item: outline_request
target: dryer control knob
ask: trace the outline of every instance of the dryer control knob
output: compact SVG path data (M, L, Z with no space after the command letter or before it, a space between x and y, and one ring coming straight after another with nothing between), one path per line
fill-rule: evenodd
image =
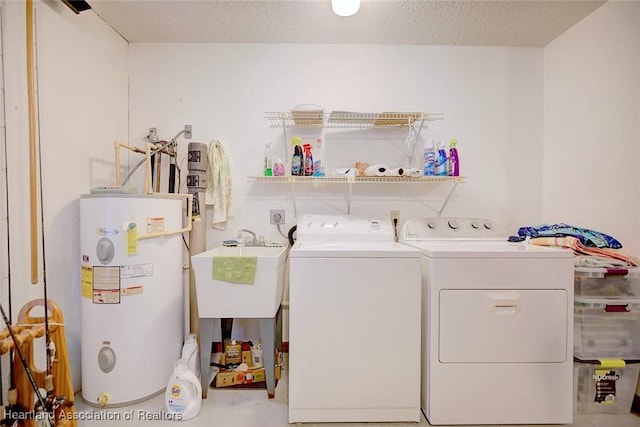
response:
M490 230L493 228L493 224L490 222L485 222L484 225L485 229Z
M472 221L471 224L472 228L475 229L479 229L480 227L480 223L477 221Z
M455 220L449 220L448 222L449 228L455 230L459 228L459 225L457 221Z
M427 227L430 229L435 229L436 227L436 222L434 221L430 221L427 223Z

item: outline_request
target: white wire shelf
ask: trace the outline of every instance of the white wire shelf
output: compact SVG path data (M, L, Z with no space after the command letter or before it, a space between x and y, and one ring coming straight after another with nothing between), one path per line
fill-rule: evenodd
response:
M440 216L446 206L454 191L458 184L465 183L466 177L462 176L456 176L452 177L446 176L397 177L386 177L334 176L317 177L313 176L247 176L248 181L258 183L271 183L290 184L294 213L297 217L297 212L296 193L295 189L298 185L309 184L316 186L327 184L347 184L348 189L347 194L348 198L347 207L347 214L351 213L351 198L353 186L361 184L373 184L371 183L383 184L387 183L392 184L447 184L451 187L439 210L435 210Z
M251 182L278 183L283 183L300 184L309 183L313 184L322 183L334 183L338 184L343 183L353 183L357 184L374 183L399 183L403 184L412 183L424 183L439 184L464 183L467 177L461 176L450 177L448 176L431 176L409 177L393 177L387 176L377 177L324 176L326 177L306 176L248 176L247 179Z
M379 128L402 127L407 127L435 120L441 120L444 115L437 113L415 112L391 112L369 113L359 112L337 111L326 112L322 110L293 110L286 112L265 112L265 117L269 122L272 127L304 126L334 128L365 128L372 127Z

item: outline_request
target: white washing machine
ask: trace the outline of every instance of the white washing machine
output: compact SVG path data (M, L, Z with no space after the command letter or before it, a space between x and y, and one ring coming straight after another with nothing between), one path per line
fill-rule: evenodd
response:
M423 319L422 409L431 425L490 424L572 424L573 361L573 264L571 251L509 242L502 226L494 221L478 218L435 218L413 218L404 224L401 231L401 241L422 251Z
M420 251L393 241L393 232L388 220L360 218L349 216L311 216L303 217L297 224L297 240L290 252L289 387L289 422L387 422L420 420L420 394L421 288Z

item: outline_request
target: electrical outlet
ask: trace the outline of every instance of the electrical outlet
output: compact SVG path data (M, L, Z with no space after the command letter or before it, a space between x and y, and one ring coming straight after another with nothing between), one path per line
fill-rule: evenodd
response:
M192 125L185 125L184 130L185 135L185 139L192 139Z
M399 210L391 210L390 213L390 220L393 226L394 224L395 221L395 224L399 224L400 212Z
M271 209L270 212L270 224L275 225L280 224L284 224L285 222L285 210L283 209Z

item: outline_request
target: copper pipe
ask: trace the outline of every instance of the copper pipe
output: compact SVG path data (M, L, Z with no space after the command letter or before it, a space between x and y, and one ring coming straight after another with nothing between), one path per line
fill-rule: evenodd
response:
M29 125L29 161L30 183L30 220L31 264L31 283L34 284L38 283L38 232L37 219L38 215L37 208L37 184L36 180L37 176L36 163L36 129L35 106L34 69L34 53L33 0L26 0L26 42L27 64L28 103Z

